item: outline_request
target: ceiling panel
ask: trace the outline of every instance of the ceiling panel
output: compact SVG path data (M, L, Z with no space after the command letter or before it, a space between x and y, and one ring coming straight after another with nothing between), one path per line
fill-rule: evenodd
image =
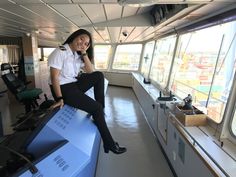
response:
M10 1L6 0L1 0L1 3L7 2L7 1L12 4L15 3L19 4L32 3L30 4L35 3L41 3L40 0L8 0Z
M143 34L143 30L144 31L149 27L147 26L145 27L138 27L134 28L134 29L131 34L130 34L126 40L128 39L130 41L138 41L136 38Z
M84 13L78 5L74 4L53 4L52 7L56 9L56 10L62 14L70 20L76 25L79 27L81 26L90 24L90 22Z
M73 0L74 3L88 3L86 4L95 3L99 3L99 0Z
M41 1L49 4L61 4L64 3L62 4L72 3L71 0L43 0ZM25 0L27 1L29 0Z
M18 5L12 4L2 4L0 8L0 12L2 16L8 16L6 17L14 19L14 17L18 19L15 20L19 21L17 20L25 20L23 21L27 23L27 21L30 23L34 21L34 17L38 16L29 11Z
M0 5L7 4L13 4L7 0L1 0L0 3Z
M58 40L63 40L72 32L70 31L75 31L73 30L69 30L67 31L63 28L41 28L39 29L40 35L41 37L45 37L45 36L49 38L56 38Z
M16 28L6 27L4 27L0 29L1 32L7 32L9 34L19 35L23 33L22 32L21 30L14 29Z
M140 35L135 38L136 42L137 41L147 40L153 38L155 33L154 34L155 28L151 26L152 27L149 27L145 29L144 30Z
M31 26L24 24L20 23L19 21L10 19L5 17L0 16L1 28L7 26L11 26L18 29L20 28L25 30L25 31L29 32L29 31L31 28Z
M84 15L84 13L82 13L79 7L75 4L51 4L52 7L56 9L54 10L56 10L62 14L67 17L71 17L77 15Z
M123 17L125 17L135 15L138 9L137 7L133 7L125 6L124 9L123 13Z
M82 4L80 5L82 9L83 9L85 13L92 22L93 23L103 22L107 20L106 19L104 12L103 5L99 4ZM92 12L94 13L91 13Z
M86 30L88 30L91 34L93 38L94 43L104 43L104 41L101 35L98 33L97 32L94 28L90 27L92 28L86 28Z
M103 42L110 42L110 36L109 35L108 30L105 26L105 28L102 29L104 30L97 30L97 31L103 40Z
M39 39L38 37L38 45L44 47L42 46L52 47L56 47L61 45L61 43L59 43L56 41L49 40L45 39Z
M151 33L145 36L144 37L142 40L139 40L142 41L143 40L146 41L151 40L155 38L155 33Z
M47 25L62 26L70 26L73 24L67 20L62 16L58 13L53 10L49 7L43 4L25 4L24 6L36 13L39 14L42 19L37 18L34 20L37 20L37 23L41 24L45 22Z
M55 10L52 10L52 7L49 7L44 4L25 4L24 6L36 13L38 14L38 18L34 18L34 24L35 28L40 29L42 36L42 38L44 33L49 34L51 34L46 36L49 38L56 39L56 41L61 40L67 35L67 32L71 33L73 28L74 29L78 28L76 24L69 20L59 12L55 12Z
M169 30L173 30L173 27L171 26L165 26L161 28L157 31L155 32L158 33L166 34Z
M101 0L102 3L117 3L117 0Z
M10 25L5 25L3 26L7 26L11 25L16 27L13 28L18 29L18 28L22 29L22 34L19 36L22 36L33 31L38 30L40 31L40 36L41 34L43 38L44 33L49 34L51 34L46 36L49 37L56 39L55 38L55 34L54 34L58 27L55 24L45 20L40 17L28 14L28 12L26 13L20 11L17 11L18 14L14 14L9 12L3 11L3 13L0 9L0 16L7 16L7 18L5 17L0 17L3 20L8 22L9 24ZM62 27L58 28L64 32L68 31L68 29L64 29L64 27L60 26ZM33 19L25 18L28 17L32 18ZM10 9L13 11L14 11L14 9ZM25 13L26 14L28 15L26 17ZM6 9L10 10L7 8L6 8Z
M120 36L121 27L108 27L108 30L110 34L111 43L114 43L119 42L119 34Z
M8 21L9 24L13 24L12 25L17 23L20 26L27 26L33 28L34 23L33 20L28 19L24 17L17 16L16 14L12 14L11 12L8 12L4 10L3 11L1 7L0 10L0 18L2 18Z
M105 7L107 18L109 20L117 19L122 17L122 7L120 5L114 4L110 4L108 5L104 5Z

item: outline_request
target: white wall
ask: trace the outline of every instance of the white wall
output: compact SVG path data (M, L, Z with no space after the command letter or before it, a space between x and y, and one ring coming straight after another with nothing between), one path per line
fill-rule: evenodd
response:
M133 85L132 80L132 75L131 73L127 73L111 72L104 72L104 74L105 78L109 81L109 85L115 85L120 86L131 87Z

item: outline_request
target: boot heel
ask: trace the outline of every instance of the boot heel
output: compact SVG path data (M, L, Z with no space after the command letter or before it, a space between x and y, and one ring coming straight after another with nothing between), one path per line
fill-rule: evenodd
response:
M109 153L109 149L105 148L104 147L104 151L105 153Z

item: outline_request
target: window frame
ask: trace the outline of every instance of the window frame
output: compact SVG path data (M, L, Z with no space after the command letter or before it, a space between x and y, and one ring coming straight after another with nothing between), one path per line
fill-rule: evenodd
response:
M236 143L236 132L234 133L233 129L232 131L233 126L232 126L234 118L235 120L236 118L236 72L235 70L234 77L234 81L231 88L231 91L229 97L232 98L228 100L226 110L227 108L227 111L231 112L229 120L229 124L228 122L227 127L229 131L229 133L235 143ZM231 105L233 106L230 106ZM235 121L236 123L236 120Z
M143 44L143 48L142 55L140 62L140 70L139 70L141 74L143 77L147 77L146 79L149 79L150 72L153 59L155 46L156 46L156 40L150 40ZM142 66L143 68L145 58L144 57L147 46L148 43L152 43L150 42L154 42L153 48L152 51L150 58L150 63L147 70L147 75L145 76L144 72L143 74L142 71Z

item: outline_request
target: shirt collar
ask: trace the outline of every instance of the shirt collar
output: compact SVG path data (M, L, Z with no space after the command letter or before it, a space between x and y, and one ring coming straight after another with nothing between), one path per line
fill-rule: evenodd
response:
M73 53L69 45L70 44L65 44L64 46L70 55L74 55L76 58L78 56L77 52L75 52Z

